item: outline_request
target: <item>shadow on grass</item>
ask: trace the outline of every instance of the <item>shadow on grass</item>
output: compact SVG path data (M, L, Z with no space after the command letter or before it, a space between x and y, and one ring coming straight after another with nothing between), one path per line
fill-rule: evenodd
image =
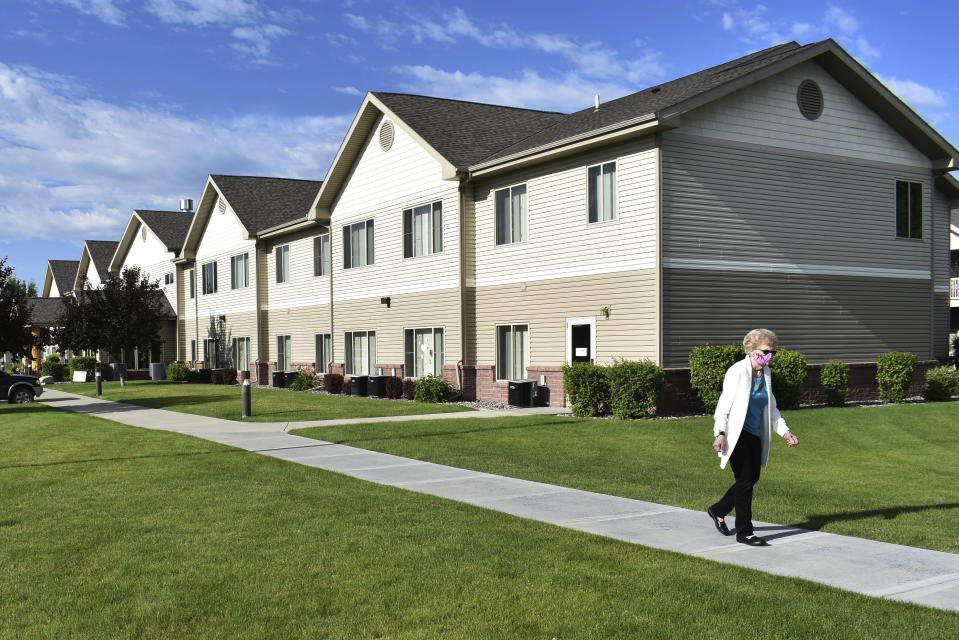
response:
M45 462L4 465L0 466L0 470L26 468L37 468L105 462L113 462L137 460L193 457L242 453L252 453L242 449L224 449L222 450L174 453L131 456L121 456L105 458L76 459Z
M532 424L524 424L478 427L473 429L461 429L449 431L405 433L391 433L376 437L345 438L338 440L329 440L335 444L355 444L387 440L401 440L418 439L461 435L490 432L524 430L568 426L569 422L563 419L558 419ZM306 431L310 427L299 429L295 429L290 433ZM458 418L457 421L461 423L469 418ZM500 419L486 423L488 424L499 423ZM358 423L349 427L358 426L362 423ZM301 432L296 435L303 435ZM307 435L303 437L313 437Z
M959 508L959 502L927 505L909 506L902 506L860 511L829 514L819 514L808 517L806 521L791 525L799 528L811 530L820 530L823 526L832 522L848 521L872 518L877 516L886 519L893 519L902 514L941 509L954 509Z

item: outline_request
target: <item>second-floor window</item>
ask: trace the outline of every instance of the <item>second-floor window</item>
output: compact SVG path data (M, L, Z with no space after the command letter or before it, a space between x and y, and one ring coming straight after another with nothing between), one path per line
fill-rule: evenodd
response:
M427 204L403 210L403 226L404 258L427 255L443 251L442 237L443 232L442 215L442 203L438 201L431 204Z
M188 273L189 286L189 298L193 300L196 296L196 290L195 269L189 269L187 273ZM196 360L195 353L193 359Z
M249 286L248 267L249 262L248 253L242 253L231 257L231 288L236 289L245 288Z
M343 226L343 233L344 269L352 268L374 264L374 234L373 219L367 220Z
M922 238L923 214L923 205L922 182L896 181L896 237L917 238Z
M217 291L217 264L216 261L202 264L202 293L206 295L214 293Z
M495 191L495 225L496 245L522 242L526 240L527 216L527 188L525 184Z
M288 281L290 277L290 249L289 244L275 247L275 256L276 278L276 283L283 283Z
M611 162L600 165L596 165L588 168L588 199L589 223L612 220L617 218L616 189L616 162Z
M169 285L174 283L174 273L172 272L167 272L164 277L164 281L165 285Z
M329 275L331 261L330 248L330 234L324 234L314 238L314 277Z

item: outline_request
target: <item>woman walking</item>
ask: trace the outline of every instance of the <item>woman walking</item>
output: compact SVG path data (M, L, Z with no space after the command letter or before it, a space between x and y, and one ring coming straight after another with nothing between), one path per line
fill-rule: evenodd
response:
M729 462L734 474L735 482L720 500L708 508L707 512L722 535L731 535L724 519L734 508L736 513L736 538L738 542L752 546L768 546L767 541L754 535L751 508L753 488L759 478L761 468L767 465L772 428L791 447L798 444L798 438L792 434L779 412L772 392L771 377L768 365L775 353L777 339L774 333L766 329L754 329L745 336L743 343L747 355L745 359L734 364L726 371L722 392L714 416L714 449L720 457L720 467L724 469Z

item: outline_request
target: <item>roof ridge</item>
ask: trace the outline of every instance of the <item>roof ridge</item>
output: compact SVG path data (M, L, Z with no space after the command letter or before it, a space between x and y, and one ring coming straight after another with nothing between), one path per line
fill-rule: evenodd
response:
M271 180L283 180L305 182L322 182L322 180L316 180L296 178L265 176L238 175L232 174L210 174L211 177L243 178L247 178Z
M746 65L754 63L782 52L780 50L788 47L789 52L794 52L809 46L813 46L819 43L813 43L809 45L800 45L795 40L787 43L783 43L736 59L732 61L703 70L703 72L711 72L714 74L739 68Z
M568 115L567 112L542 110L483 102L441 97L410 93L389 92L369 91L373 95L382 95L399 96L423 98L441 101L492 107L536 113L551 114Z

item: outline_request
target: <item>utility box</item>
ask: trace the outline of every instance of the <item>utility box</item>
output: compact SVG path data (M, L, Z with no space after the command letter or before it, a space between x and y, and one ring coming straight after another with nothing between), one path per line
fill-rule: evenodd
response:
M369 376L368 383L368 395L376 397L386 397L386 388L387 380L391 377L387 375L375 375L373 376Z
M285 371L274 371L272 375L272 386L276 388L289 388L289 382Z
M368 383L370 376L364 375L350 377L350 386L351 396L368 396Z
M536 392L536 381L531 379L523 379L521 380L512 380L508 381L508 404L513 406L526 407L532 407L534 403Z
M165 369L162 363L150 363L150 379L154 381L165 380Z

